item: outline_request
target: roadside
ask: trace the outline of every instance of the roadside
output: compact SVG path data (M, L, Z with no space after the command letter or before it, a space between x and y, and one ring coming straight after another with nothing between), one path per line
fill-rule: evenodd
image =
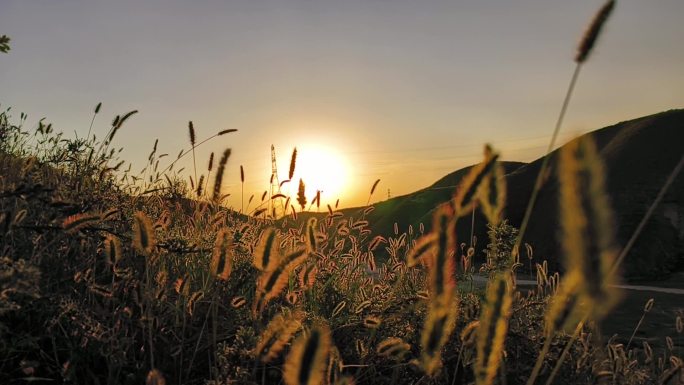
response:
M652 286L653 282L645 282L639 285L620 285L616 286L625 289L624 297L619 306L614 309L601 326L602 331L605 336L617 335L617 342L627 343L629 337L634 331L643 313L644 306L650 299L654 299L654 305L650 312L645 315L643 322L636 331L633 346L638 347L646 340L654 349L663 349L667 346L665 337L671 337L675 346L679 349L684 348L684 335L677 333L675 324L677 315L684 314L684 301L681 297L684 293L680 281L673 281L672 276L664 286L669 286L679 283L678 287L670 287ZM477 287L483 288L487 281L487 276L474 275L473 280ZM517 280L517 286L531 286L536 285L536 281L526 278Z
M670 287L653 286L649 285L615 285L615 287L628 290L657 292L662 293L681 295L684 295L684 289L680 288ZM522 279L518 278L516 281L516 285L523 286L535 285L538 283L536 281L527 279ZM486 283L488 278L484 276L474 275L473 280L478 283Z

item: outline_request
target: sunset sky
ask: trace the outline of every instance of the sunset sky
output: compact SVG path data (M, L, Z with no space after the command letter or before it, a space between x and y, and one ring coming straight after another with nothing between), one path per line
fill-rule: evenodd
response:
M239 166L244 165L246 175L245 195L260 194L269 187L271 143L276 147L281 181L286 178L292 148L297 145L303 160L312 159L304 181L320 168L339 176L339 190L332 196L334 181L322 181L324 205L340 197L342 206L365 204L372 183L381 179L374 201L406 193L428 186L447 173L480 160L483 144L490 141L507 159L527 161L540 156L545 149L572 70L575 45L601 0L548 0L380 1L374 0L312 1L276 0L272 1L0 0L0 33L12 37L10 54L0 54L0 108L29 113L28 127L34 127L42 116L67 135L86 135L95 104L104 103L94 129L102 137L114 116L135 109L140 111L120 130L115 145L125 147L122 157L141 170L156 138L160 140L158 153L168 152L171 158L188 145L187 122L192 119L200 139L224 129L239 129L198 149L198 169L205 170L209 152L233 148L223 189L232 194L229 204L240 207ZM621 121L684 105L683 0L619 0L595 51L583 71L561 135L562 142L575 135ZM325 165L327 155L343 165ZM183 164L188 172L193 166L189 157Z

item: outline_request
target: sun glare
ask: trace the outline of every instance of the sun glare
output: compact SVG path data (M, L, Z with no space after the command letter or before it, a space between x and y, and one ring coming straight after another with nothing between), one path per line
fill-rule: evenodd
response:
M346 160L336 150L323 146L311 145L307 146L298 147L298 153L294 177L292 183L293 189L297 188L300 177L306 185L306 194L310 203L315 195L317 190L321 190L321 203L332 202L341 197L348 187L348 166Z

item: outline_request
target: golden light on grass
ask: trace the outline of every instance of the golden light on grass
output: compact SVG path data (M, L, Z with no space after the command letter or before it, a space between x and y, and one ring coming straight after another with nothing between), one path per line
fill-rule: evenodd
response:
M230 250L232 246L231 243L230 234L225 230L220 230L216 237L215 243L212 255L212 258L210 266L212 274L222 280L227 280L231 272L231 257Z
M255 354L264 362L269 362L275 359L278 355L286 346L294 335L302 326L302 322L305 317L305 313L301 311L297 311L290 313L282 313L275 316L269 323L259 337L255 350Z
M442 365L442 349L449 339L456 325L459 309L458 296L455 289L450 289L432 298L430 303L426 320L423 326L423 330L421 336L421 348L420 364L423 369L430 376L435 375Z
M277 230L272 228L268 228L261 233L260 239L255 250L253 263L256 268L263 271L270 271L274 269L279 262L280 257L279 256L277 242Z
M407 343L402 339L398 337L389 337L382 341L377 345L376 351L378 355L396 360L401 360L405 354L409 352L411 348L411 345Z
M565 264L568 274L573 274L580 279L577 288L581 297L588 301L592 318L599 320L607 314L620 300L621 292L615 287L620 281L618 277L610 272L617 253L613 232L614 228L610 204L606 194L603 165L593 140L586 136L571 142L564 146L560 154L559 174L560 186L560 206L562 230L561 242L563 247Z
M492 384L500 365L504 349L504 343L508 328L508 322L512 309L511 281L505 274L498 274L489 284L486 301L480 321L477 338L477 359L474 367L477 385Z
M256 297L254 302L252 311L255 316L259 313L268 302L280 294L288 282L290 273L299 265L305 261L308 255L305 249L301 249L291 252L280 261L276 268L271 271L263 271L257 281L257 288Z
M285 362L284 368L283 379L287 385L317 385L323 383L324 375L326 367L326 363L332 342L329 328L323 324L319 324L311 329L309 332L301 336L295 341L289 354Z
M136 212L134 217L133 226L133 244L135 249L142 254L147 255L151 253L156 243L152 225L148 217L143 212Z

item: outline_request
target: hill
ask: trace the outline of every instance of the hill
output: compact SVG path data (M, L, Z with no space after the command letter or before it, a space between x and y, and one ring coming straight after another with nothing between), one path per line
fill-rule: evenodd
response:
M684 110L673 110L620 123L588 133L595 141L605 164L607 191L610 197L616 224L616 236L620 245L624 245L631 236L668 176L684 152ZM624 273L632 279L661 277L665 274L684 269L684 175L680 174L657 209L628 255ZM525 241L534 245L538 255L547 256L550 261L557 262L559 245L557 241L558 223L558 186L556 178L549 178L540 192L539 199L532 215ZM508 176L510 204L507 210L513 224L519 225L533 184L541 163L539 159L517 170ZM554 151L550 162L552 175L556 172L558 150Z
M621 245L625 244L684 151L684 110L672 110L605 127L588 133L595 141L605 164L607 187L615 214L617 239ZM625 275L632 279L661 277L668 273L684 270L684 175L679 175L627 257ZM375 204L375 210L367 216L374 233L392 235L395 221L403 233L410 225L416 228L421 222L428 229L435 208L451 199L456 186L471 168L467 167L446 175L429 187ZM555 176L559 149L551 153L549 174L539 194L524 241L534 246L536 261L547 259L553 268L558 268L559 245L557 241L558 226L558 186ZM527 163L503 162L508 188L508 200L505 216L513 226L519 227L543 158ZM485 248L486 226L484 216L478 211L475 216L474 234L479 238L478 249ZM470 220L461 220L457 227L459 241L468 241L471 229ZM358 216L364 207L342 210L347 215Z

